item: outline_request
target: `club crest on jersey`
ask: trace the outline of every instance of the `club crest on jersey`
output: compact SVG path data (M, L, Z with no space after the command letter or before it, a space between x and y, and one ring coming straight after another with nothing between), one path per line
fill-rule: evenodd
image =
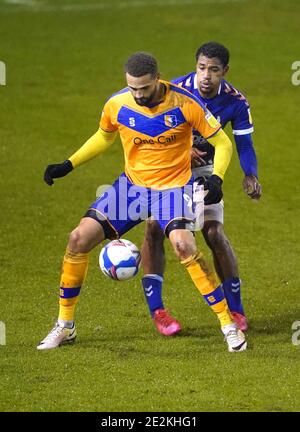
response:
M174 128L176 127L178 123L176 115L165 115L164 118L164 122L167 127Z

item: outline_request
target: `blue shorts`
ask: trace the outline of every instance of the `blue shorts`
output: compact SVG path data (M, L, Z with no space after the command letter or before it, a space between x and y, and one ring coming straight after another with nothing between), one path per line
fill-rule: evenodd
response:
M181 187L159 190L138 186L133 184L123 172L112 186L108 187L104 193L92 204L85 217L91 217L95 219L104 226L109 224L109 230L104 230L107 238L111 238L120 237L128 231L143 221L151 217L157 221L164 232L169 224L175 220L183 220L188 222L188 229L193 230L194 213L193 192L193 176L185 186Z

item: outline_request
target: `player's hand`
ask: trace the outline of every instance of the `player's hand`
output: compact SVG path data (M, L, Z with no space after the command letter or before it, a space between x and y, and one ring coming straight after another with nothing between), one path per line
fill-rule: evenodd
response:
M67 160L63 162L64 163L48 165L45 171L44 176L44 181L50 186L54 183L53 179L62 177L66 175L71 171L73 170L73 166L70 160Z
M216 175L213 175L205 181L204 186L204 190L208 190L208 192L204 198L204 204L206 205L215 204L221 201L221 200L223 196L222 188L221 187L223 182L221 178Z
M206 165L206 161L201 157L204 156L208 153L200 150L195 147L192 147L191 150L191 164L192 168L194 168L200 166Z
M257 178L253 175L247 175L243 180L243 181L242 185L245 192L251 199L259 200L261 196L262 192L262 188Z

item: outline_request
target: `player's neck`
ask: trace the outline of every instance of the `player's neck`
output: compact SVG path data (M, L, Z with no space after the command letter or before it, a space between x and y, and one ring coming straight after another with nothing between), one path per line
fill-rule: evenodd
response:
M164 98L166 91L166 85L160 82L159 81L156 92L153 99L151 103L154 104L159 104Z

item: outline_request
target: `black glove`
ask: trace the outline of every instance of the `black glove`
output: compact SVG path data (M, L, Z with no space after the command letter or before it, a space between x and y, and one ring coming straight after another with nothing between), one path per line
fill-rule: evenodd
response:
M206 205L215 204L221 201L221 200L223 196L222 189L221 187L223 182L221 178L216 175L213 175L207 179L204 183L204 190L208 190L208 192L204 198L204 204Z
M60 164L56 164L48 165L45 171L44 176L44 181L50 186L54 183L53 179L62 177L66 175L73 170L73 166L70 160L67 160Z

